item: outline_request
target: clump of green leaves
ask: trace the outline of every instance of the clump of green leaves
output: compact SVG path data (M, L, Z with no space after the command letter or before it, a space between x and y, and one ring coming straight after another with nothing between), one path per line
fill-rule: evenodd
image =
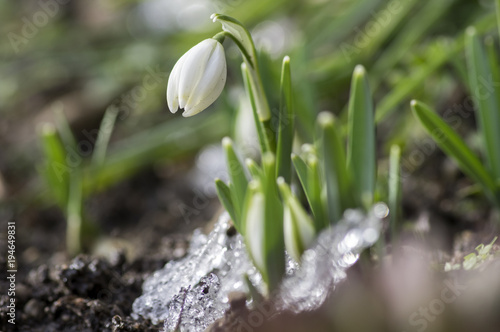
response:
M331 112L321 112L316 119L316 134L313 140L300 148L301 152L293 151L294 141L301 141L295 132L295 119L300 113L294 108L290 60L288 56L283 57L280 86L279 106L277 119L271 119L269 103L264 91L255 47L249 32L242 24L233 18L215 13L211 19L222 24L223 31L215 36L221 42L226 36L233 40L240 50L243 58L242 76L252 110L261 153L259 160L242 160L233 141L227 137L223 139L222 144L225 152L229 177L229 183L216 179L217 194L239 233L243 235L251 258L271 292L277 288L285 272L285 249L299 263L303 253L313 242L317 233L340 220L347 209L353 208L370 209L374 203L377 171L374 108L366 71L363 66L357 66L353 72L348 110L347 136L343 134L344 128ZM398 204L400 195L399 178L389 188L394 206ZM393 173L399 177L398 168L399 158L393 158ZM186 72L186 80L194 79L190 72ZM303 191L306 202L299 200Z
M252 160L243 163L239 157L233 142L227 137L223 141L230 181L228 185L220 180L215 180L220 200L230 215L237 229L244 237L251 257L271 291L277 287L285 271L285 250L299 262L302 254L312 243L317 233L340 220L345 210L351 208L370 208L374 201L376 172L374 107L365 69L358 65L353 73L348 114L347 141L341 133L341 127L334 115L328 112L321 112L317 118L317 136L313 143L303 145L300 153L292 153L293 142L295 138L292 82L289 57L283 59L281 79L278 130L270 133L269 128L258 112L259 96L255 89L250 68L256 72L259 64L244 56L245 62L242 69L246 90L252 106L260 144L262 165ZM232 25L227 29L226 17L217 16L227 30L247 37L246 29L230 20ZM308 207L304 206L298 197L291 189L291 185L297 178L300 190L304 192ZM271 142L276 142L275 150Z
M89 241L96 232L95 226L86 220L83 213L84 181L84 161L80 154L78 145L65 116L61 105L57 105L54 111L56 122L56 126L50 123L46 123L41 127L40 134L45 161L45 165L40 171L46 180L52 196L60 208L65 214L67 222L66 237L67 252L71 255L75 255L81 252L85 243ZM90 165L90 170L96 170L104 163L108 142L119 110L114 107L109 107L102 120L98 136L96 140Z
M415 100L411 102L413 113L426 130L446 154L456 162L461 170L481 187L483 192L493 205L500 209L500 97L500 88L497 83L500 79L500 66L498 62L498 53L491 38L488 41L486 50L477 32L474 27L469 27L466 32L465 40L468 75L468 83L471 97L477 109L476 118L478 125L478 135L481 141L481 153L482 157L473 152L450 125L443 120L427 106ZM498 26L500 32L500 1L496 1Z
M411 105L414 115L445 153L450 157L455 160L461 170L481 187L484 193L493 204L500 208L500 114L499 110L500 100L500 88L493 81L499 78L500 69L495 50L491 49L488 56L474 28L468 28L466 36L466 54L470 92L477 108L476 117L478 124L478 134L481 140L481 150L482 158L470 149L453 128L432 111L429 107L418 101L412 101Z

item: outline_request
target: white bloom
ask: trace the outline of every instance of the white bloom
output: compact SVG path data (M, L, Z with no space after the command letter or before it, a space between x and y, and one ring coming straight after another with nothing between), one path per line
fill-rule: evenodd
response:
M218 98L222 91L226 81L227 71L224 49L221 43L214 39L209 38L196 45L183 55L177 62L171 72L168 83L167 92L167 101L169 109L173 113L177 112L178 108L184 109L183 116L187 117L197 114L208 107Z

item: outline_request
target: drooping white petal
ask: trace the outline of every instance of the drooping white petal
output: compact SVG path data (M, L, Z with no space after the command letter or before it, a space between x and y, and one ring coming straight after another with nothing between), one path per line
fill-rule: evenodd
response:
M187 52L185 61L180 74L178 90L179 104L179 108L185 108L187 102L206 69L207 64L211 54L217 43L216 40L209 38L196 45Z
M167 102L169 109L172 113L176 113L179 107L178 94L179 79L182 68L186 58L186 54L184 54L176 63L173 68L170 74L167 86L167 90L166 94Z
M190 113L192 113L191 109L207 98L212 99L212 100L205 108L207 107L217 99L220 93L217 93L216 87L220 85L221 79L224 83L226 80L226 61L223 46L217 41L216 45L211 54L206 65L204 73L191 93L190 97L185 106L185 109ZM212 96L213 93L216 96Z
M189 105L185 107L185 111L182 115L185 117L193 116L199 113L211 105L220 95L225 85L226 79L226 67L224 66L222 74L217 79L215 87L214 85L212 91L206 94L204 99L200 100L199 103L193 106Z

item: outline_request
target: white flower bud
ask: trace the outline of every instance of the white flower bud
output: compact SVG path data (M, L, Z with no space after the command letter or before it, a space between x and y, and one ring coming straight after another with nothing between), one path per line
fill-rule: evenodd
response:
M227 73L226 62L223 45L215 39L209 38L196 45L183 55L177 62L171 72L168 83L166 96L169 109L173 113L177 112L178 108L184 109L183 116L186 117L192 116L202 111L212 104L220 95L225 85Z

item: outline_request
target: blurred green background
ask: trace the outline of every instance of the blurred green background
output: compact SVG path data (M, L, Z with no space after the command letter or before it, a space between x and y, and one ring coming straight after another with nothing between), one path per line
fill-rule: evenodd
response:
M217 143L224 135L231 135L233 121L239 105L238 91L242 86L239 67L241 60L233 44L225 42L228 59L228 84L221 98L200 115L187 119L169 113L165 100L165 90L169 72L178 58L193 45L219 31L220 27L208 18L214 12L228 14L242 21L251 30L260 52L263 77L272 107L277 107L280 63L286 53L291 57L300 139L308 143L313 137L316 114L323 110L330 110L344 119L350 76L356 64L362 64L367 68L375 96L380 154L387 157L389 144L398 143L404 146L403 169L411 174L422 165L408 158L424 134L410 114L408 100L417 98L433 105L440 110L465 99L465 65L463 51L463 32L468 25L475 25L481 34L495 33L494 2L486 0L394 1L368 0L300 0L253 1L233 0L156 0L146 1L124 0L18 0L0 2L1 38L0 55L0 199L6 204L53 204L54 200L40 172L44 167L38 131L41 123L54 121L53 108L63 109L78 143L77 151L67 151L84 170L83 184L85 198L128 178L143 168L159 163L189 157L209 143ZM97 129L106 109L111 104L120 110L104 162L98 167L88 167ZM458 129L466 132L470 122Z

